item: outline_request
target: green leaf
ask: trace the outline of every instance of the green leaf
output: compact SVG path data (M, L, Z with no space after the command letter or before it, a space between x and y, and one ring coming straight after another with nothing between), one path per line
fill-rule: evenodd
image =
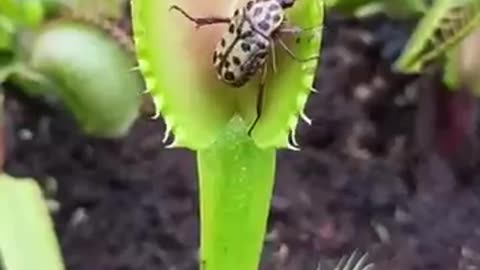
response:
M134 64L134 59L112 38L97 28L78 22L61 21L51 24L40 32L36 38L32 48L31 66L47 78L45 82L53 84L52 88L73 114L87 134L102 137L117 137L125 135L137 117L140 105L142 82L138 74L130 71ZM35 79L33 73L24 73L19 74Z
M0 14L0 53L11 50L12 49L13 41L13 36L15 29L13 22L7 17Z
M24 0L20 1L14 0L0 0L0 14L2 14L13 19L17 25L21 25L33 27L39 26L43 22L44 14L43 6L41 0Z
M200 181L201 245L201 270L219 270L223 269L236 270L257 270L262 248L273 185L275 166L275 149L259 149L251 138L247 134L247 124L238 116L233 118L229 124L214 143L206 149L199 151L197 156Z
M422 71L425 65L438 58L443 57L446 52L457 45L471 32L480 25L480 0L437 0L424 16L418 25L407 44L403 53L394 65L394 69L406 73L417 73Z
M452 90L456 90L460 85L460 81L457 74L458 70L458 54L453 50L446 52L446 60L444 65L443 80L447 87L447 89Z
M57 241L52 221L40 189L34 180L29 178L21 179L16 179L3 173L0 178L0 264L4 264L5 270L30 270L34 269L65 270Z

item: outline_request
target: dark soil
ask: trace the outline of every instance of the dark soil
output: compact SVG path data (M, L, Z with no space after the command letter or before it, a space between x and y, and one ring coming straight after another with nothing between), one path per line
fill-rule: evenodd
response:
M320 259L326 266L356 249L370 252L370 260L376 263L377 269L400 270L480 269L480 172L476 147L479 137L474 134L455 153L439 151L435 139L439 126L432 101L442 92L442 86L435 72L419 76L400 76L391 72L389 66L403 44L409 28L381 19L364 22L344 21L331 17L327 26L322 61L316 83L319 93L311 95L306 112L313 120L312 126L301 123L298 134L302 152L279 151L276 184L261 269L313 270ZM81 134L67 114L8 91L6 99L8 156L5 171L16 176L31 176L39 180L52 202L58 201L59 207L53 216L68 270L120 270L197 269L198 227L198 201L194 153L179 149L164 149L161 141L165 125L160 121L139 118L128 137L117 141L92 139Z

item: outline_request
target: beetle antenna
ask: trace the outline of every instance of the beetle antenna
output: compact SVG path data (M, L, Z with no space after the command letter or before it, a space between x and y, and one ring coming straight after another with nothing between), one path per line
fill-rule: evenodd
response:
M196 28L200 28L201 26L213 24L226 23L230 23L230 18L226 17L222 17L214 16L206 17L194 18L183 9L180 7L176 5L172 5L171 7L170 5L169 12L173 9L178 11L191 21L195 23L196 24Z
M180 7L176 5L172 5L171 7L170 5L169 11L173 10L173 9L178 11L184 15L186 17L193 22L197 23L196 22L197 20L190 15L183 9Z

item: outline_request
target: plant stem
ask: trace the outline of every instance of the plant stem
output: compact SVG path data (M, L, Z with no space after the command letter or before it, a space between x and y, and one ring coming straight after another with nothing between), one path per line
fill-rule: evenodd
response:
M256 270L260 259L272 192L275 168L275 149L259 149L248 135L245 123L238 117L234 117L216 142L204 150L198 151L197 162L199 171L201 231L201 270Z

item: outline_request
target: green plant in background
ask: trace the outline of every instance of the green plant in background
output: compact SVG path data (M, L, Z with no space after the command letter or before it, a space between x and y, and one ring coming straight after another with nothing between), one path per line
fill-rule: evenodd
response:
M0 177L0 215L1 219L0 226L0 269L5 270L25 270L38 269L61 270L65 269L63 263L56 237L54 231L53 224L49 217L49 213L41 190L34 180L29 178L22 179L14 178L3 173Z
M9 88L14 84L18 90L35 97L50 97L63 105L74 116L82 130L88 135L107 138L116 138L126 135L138 114L140 103L140 96L143 86L140 75L130 71L136 60L119 42L95 24L105 22L94 14L95 9L99 8L102 15L111 19L119 15L119 1L104 1L101 9L94 1L82 1L81 5L73 1L48 0L43 1L37 0L26 1L2 0L0 4L0 88L7 83ZM44 198L39 187L33 179L17 179L2 172L0 179L0 266L1 270L28 270L35 269L64 270L64 265ZM0 131L0 153L3 165L4 154L3 127ZM102 28L109 24L103 23Z
M478 50L478 43L472 41L478 40L478 32L480 28L480 0L438 0L433 2L418 24L406 45L402 54L393 65L394 70L402 73L415 74L423 72L432 67L441 67L443 71L443 81L449 93L431 92L421 96L419 103L425 106L418 112L436 120L432 123L433 137L423 141L419 135L418 142L421 148L432 147L441 154L449 157L472 139L477 130L476 117L478 107L476 99L480 93L480 86L477 79L480 74L479 56L474 53ZM442 129L436 129L437 123L441 123ZM441 96L448 96L448 99L442 99ZM434 99L433 103L425 99ZM435 142L430 144L429 140Z
M330 8L338 10L347 15L358 17L366 17L383 12L392 19L399 21L418 21L417 25L410 37L400 56L391 67L395 72L407 74L420 74L432 68L443 68L443 83L450 92L428 92L420 95L419 102L419 114L428 115L442 122L442 128L438 129L432 124L433 137L418 143L428 147L432 146L449 157L464 143L468 142L476 129L475 121L477 108L475 97L480 95L480 84L478 79L480 74L480 59L475 53L478 49L478 39L480 28L480 0L436 0L432 1L420 0L399 1L393 0L367 0L363 1L345 0L334 3ZM434 145L425 141L435 141Z
M308 122L302 111L312 87L317 60L302 62L293 60L291 55L277 47L275 69L270 69L271 62L267 62L268 68L260 117L250 135L248 131L257 118L257 99L262 78L256 77L243 87L237 89L217 80L212 62L214 47L228 27L206 26L196 29L194 24L179 13L169 11L170 6L174 4L181 7L194 17L212 15L230 17L235 9L243 5L248 1L203 1L201 6L194 1L175 1L133 0L131 4L135 43L140 70L145 78L147 89L152 94L158 114L162 114L167 126L167 134L173 133L174 139L169 147L184 147L196 151L199 175L201 234L201 257L200 262L202 269L253 270L257 268L262 248L274 179L276 150L284 148L296 148L288 140L295 144L294 132L300 115ZM302 28L319 28L323 21L323 0L303 0L295 2L294 7L285 10L290 22ZM304 31L296 44L294 35L288 43L296 57L305 58L319 54L321 39L321 31Z
M465 71L460 62L460 51L475 51L475 47L465 48L465 39L471 36L480 26L480 0L436 0L432 1L418 0L399 1L395 0L339 0L332 4L330 8L339 10L354 16L361 17L369 16L378 13L385 13L393 18L415 18L419 20L418 25L414 30L401 55L393 65L393 69L398 72L410 74L423 72L428 65L442 61L445 69L445 81L451 89L457 89L464 80L457 80L457 75L463 78L472 77L462 75ZM479 92L480 90L470 89L475 92ZM472 84L469 88L475 88Z
M27 178L15 178L3 172L3 167L5 156L5 149L3 111L3 95L1 95L0 114L0 169L2 169L0 173L0 270L22 270L39 269L60 270L64 269L62 258L50 216L41 190L37 183L33 179Z
M376 14L383 13L395 18L403 18L403 19L421 16L427 9L427 5L426 0L330 0L328 5L331 9L341 13L344 15L352 16L360 18L371 16Z
M129 70L135 64L135 58L112 37L102 29L84 19L78 19L70 14L66 17L61 14L48 20L42 21L43 17L42 1L19 1L26 4L15 4L18 1L4 2L0 9L0 37L4 37L0 42L3 48L0 53L0 83L7 81L19 86L22 91L34 96L48 96L61 102L73 115L84 132L89 135L108 138L125 136L138 114L143 86L140 75ZM70 0L61 7L74 6L68 10L75 15L92 14L97 5L87 6L85 0L78 10ZM119 16L113 11L109 17ZM107 6L100 10L106 14Z
M451 52L457 49L464 39L476 29L480 26L480 0L474 0L454 1L452 0L436 0L422 18L407 44L403 53L393 66L397 70L406 73L418 73L424 70L425 66L438 59L444 59ZM446 72L448 75L451 71Z

